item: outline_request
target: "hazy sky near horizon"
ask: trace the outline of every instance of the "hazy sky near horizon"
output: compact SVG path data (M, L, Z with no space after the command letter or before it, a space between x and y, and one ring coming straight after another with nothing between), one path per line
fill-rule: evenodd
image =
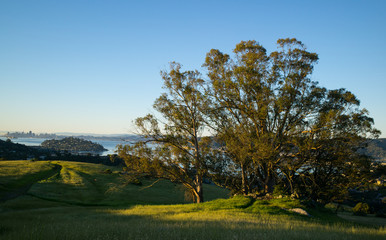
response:
M315 68L312 78L328 89L345 88L353 92L361 101L361 107L368 109L375 122L375 126L383 132L381 137L386 137L386 29L386 1L345 0L335 1L242 1L177 1L71 0L61 1L39 0L1 0L0 5L0 131L64 132L99 133L131 133L134 119L152 112L153 101L163 92L160 71L168 69L169 62L174 61L180 62L186 70L195 69L200 70L206 54L212 47L230 55L236 44L243 40L256 40L270 52L276 50L276 41L280 38L295 37L306 45L309 51L318 53L320 59Z

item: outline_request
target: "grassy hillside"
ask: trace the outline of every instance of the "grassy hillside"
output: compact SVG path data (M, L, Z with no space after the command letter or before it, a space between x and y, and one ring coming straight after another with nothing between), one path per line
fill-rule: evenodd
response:
M386 232L384 227L376 227L353 224L330 216L327 221L322 218L302 216L281 209L277 206L286 206L285 200L272 204L254 202L250 199L242 197L237 197L232 199L216 200L201 204L167 205L138 205L126 208L88 207L83 207L50 202L43 200L35 199L35 203L39 208L0 212L0 239L7 239L157 239L285 239L356 239L360 240L369 239L384 239ZM22 200L11 200L8 204L18 205L17 201L31 202L31 197L26 197Z
M154 183L153 179L143 180L143 186L125 184L117 169L102 165L59 161L58 162L0 161L0 180L2 191L19 193L19 197L0 202L0 239L145 239L361 239L384 239L386 232L385 228L378 225L354 224L324 210L308 208L299 201L284 198L268 200L257 200L240 196L229 199L219 199L199 204L180 204L186 202L183 189L177 184L164 180ZM205 188L206 200L227 196L227 190L206 184ZM292 208L304 208L313 216L303 216L287 210ZM105 174L107 168L111 170L111 174ZM20 192L19 188L24 188L25 192Z
M34 162L28 161L0 161L0 186L9 192L13 190L18 193L18 187L30 187L26 193L37 198L53 201L79 205L108 206L140 204L173 204L190 202L185 197L185 192L181 185L165 180L141 179L142 185L128 184L118 171L121 169L98 164L58 161L38 161ZM211 185L205 184L204 188L206 200L212 200L216 198L225 198L229 197L227 190ZM112 171L105 171L108 169Z
M24 194L29 188L32 184L40 180L45 179L49 177L57 172L58 166L47 162L18 161L0 161L0 201L5 200L16 197L21 194Z

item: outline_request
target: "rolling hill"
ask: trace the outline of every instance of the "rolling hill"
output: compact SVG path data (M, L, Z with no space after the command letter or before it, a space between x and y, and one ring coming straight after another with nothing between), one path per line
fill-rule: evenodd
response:
M184 189L179 185L166 180L140 179L141 185L137 182L129 183L125 177L121 175L118 168L98 164L58 161L0 161L0 239L7 239L179 239L359 239L384 239L386 232L381 219L366 225L358 225L342 219L325 209L311 208L299 201L288 198L282 198L267 200L238 196L228 199L228 190L205 184L204 189L207 202L199 204L185 204L190 201L184 198ZM289 211L292 207L306 209L310 215L305 216Z
M185 192L182 186L171 182L167 180L160 180L144 178L140 180L140 185L137 183L128 183L124 175L120 174L120 168L97 164L76 162L54 161L0 161L0 199L8 199L19 194L23 194L41 199L72 204L96 206L109 206L143 204L174 204L191 202L185 196ZM212 200L218 198L225 198L229 197L229 191L214 185L205 184L204 189L206 193L207 200Z

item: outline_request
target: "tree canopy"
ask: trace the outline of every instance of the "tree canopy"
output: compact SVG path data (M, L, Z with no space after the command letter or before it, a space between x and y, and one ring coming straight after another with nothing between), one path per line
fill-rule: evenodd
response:
M278 50L268 54L265 48L255 41L243 41L236 45L233 57L216 49L209 50L203 65L206 69L207 76L204 80L198 71L189 71L181 72L180 64L172 63L170 72L163 72L164 86L167 91L156 100L154 107L165 120L162 131L159 126L161 122L152 115L137 119L136 124L141 134L158 144L144 151L145 142L139 143L135 147L120 148L121 157L134 156L149 165L157 163L158 169L162 169L162 175L181 182L195 195L197 202L203 201L201 185L203 177L207 176L217 183L234 191L246 194L270 194L276 186L281 186L286 192L295 196L304 196L314 199L328 200L342 194L349 185L361 181L369 171L369 159L358 150L366 145L368 139L376 137L380 134L373 126L373 120L365 109L360 109L360 102L354 94L345 89L326 89L310 79L319 55L308 51L303 43L295 39L278 39ZM210 129L213 134L209 137L202 138L203 129Z
M166 178L180 182L185 186L192 197L197 202L203 202L203 195L202 182L207 169L205 162L205 158L207 146L205 139L201 137L205 125L203 111L205 100L203 93L200 91L203 81L197 71L181 71L181 66L176 63L172 63L169 72L162 72L161 74L164 81L164 87L167 91L158 98L153 105L154 109L162 115L163 123L152 114L141 118L137 118L135 122L141 135L143 135L147 140L143 142L139 142L133 146L121 146L118 148L119 156L126 160L127 165L133 167L134 162L138 171L150 173L154 176ZM150 147L144 143L153 143Z

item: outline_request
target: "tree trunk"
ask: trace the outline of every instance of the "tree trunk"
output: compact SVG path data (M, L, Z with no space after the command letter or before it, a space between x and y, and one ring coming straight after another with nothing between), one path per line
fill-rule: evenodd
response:
M247 195L248 193L247 185L247 181L245 171L244 165L242 164L241 164L242 182L242 191L244 195Z
M293 194L294 194L293 179L293 175L295 174L289 173L288 181L290 186L290 193Z
M268 174L264 184L264 193L272 193L274 188L275 182L275 180L269 172Z
M196 203L200 203L204 202L203 193L202 180L202 176L196 175L196 184L195 191L196 199Z

